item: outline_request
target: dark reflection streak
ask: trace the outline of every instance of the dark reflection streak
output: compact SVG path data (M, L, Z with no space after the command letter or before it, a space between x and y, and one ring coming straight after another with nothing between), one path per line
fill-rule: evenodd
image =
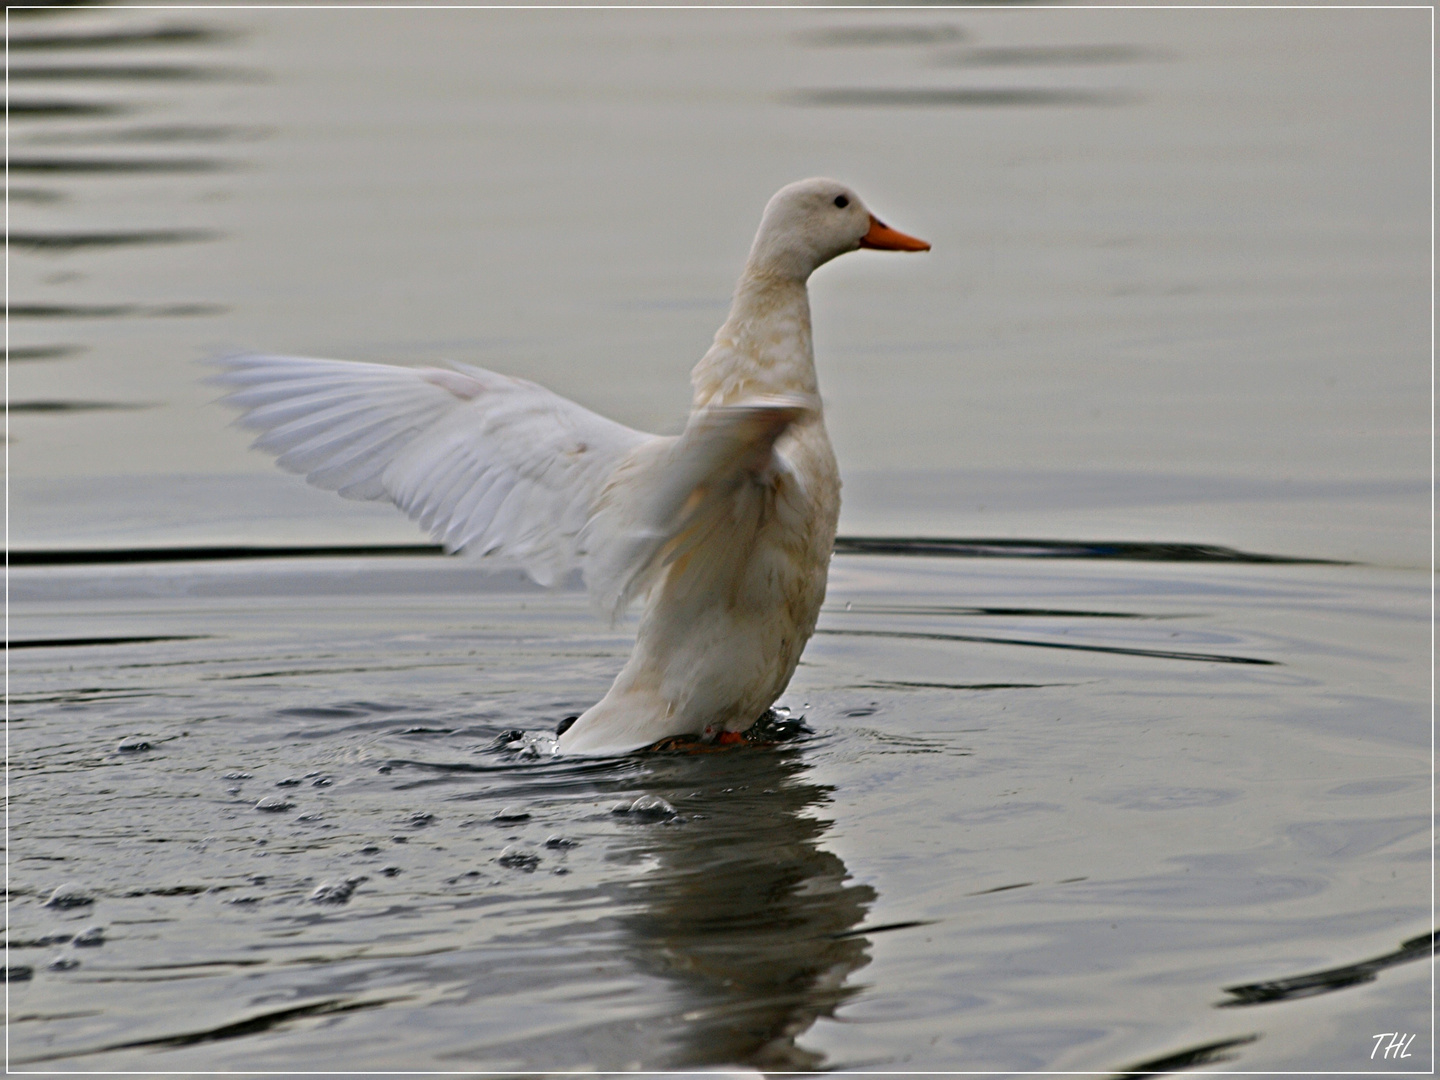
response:
M13 318L99 318L123 316L134 314L137 309L134 305L38 305L14 304L9 306L8 315Z
M979 896L1002 892L1031 886L1036 883L1031 882L1025 882L995 887L964 894L970 896Z
M815 633L842 636L862 636L925 640L962 641L1093 652L1195 661L1272 666L1280 666L1277 661L1217 654L1200 653L1054 642L1046 642L985 636L896 631L819 629Z
M374 702L359 702L351 706L319 706L284 708L277 710L276 715L301 717L312 719L338 719L361 718L376 714L386 714L404 710L405 706L397 704L385 704Z
M19 202L29 202L39 204L53 204L63 201L66 197L63 193L52 189L32 187L28 188L21 188L11 187L10 192L10 199L12 203Z
M278 1028L291 1021L312 1017L320 1017L380 1007L410 999L406 996L386 999L357 1002L336 998L275 1011L201 1031L111 1044L84 1050L73 1050L17 1060L15 1064L29 1064L74 1057L80 1057L146 1047L182 1047L226 1040L260 1033Z
M85 347L58 345L56 346L12 347L7 354L7 358L11 361L37 361L69 358L80 354L86 351Z
M174 65L65 65L13 66L9 68L10 80L27 81L55 80L76 81L116 80L123 81L193 81L243 77L245 73L217 68Z
M213 635L169 635L164 636L111 637L101 638L27 639L9 642L7 648L12 649L45 648L65 648L162 642L206 639Z
M12 232L9 238L12 247L49 252L62 252L85 248L193 242L217 239L220 234L207 230L181 229L125 232L104 232L59 234Z
M972 616L1069 617L1119 619L1169 619L1185 617L1178 615L1156 615L1128 612L1103 612L1063 609L983 607L936 605L895 605L852 603L843 608L831 606L825 609L827 614L861 614L911 616L947 615Z
M157 971L190 970L201 968L224 968L264 966L271 961L254 959L228 959L185 963L163 964L138 964L131 970L140 971ZM123 895L131 898L149 895L171 896L178 895L197 895L211 891L210 887L195 887L182 890L154 890L146 892L131 892Z
M1258 1040L1260 1035L1255 1034L1208 1043L1119 1070L1115 1077L1153 1076L1201 1066L1235 1060L1239 1055L1224 1052L1234 1047L1250 1044Z
M11 119L34 117L54 118L73 117L93 117L118 115L131 111L128 107L118 104L60 101L36 101L12 100L8 107Z
M829 935L828 937L835 940L857 937L863 937L874 934L935 924L938 920L911 920L899 922L867 926Z
M83 688L72 693L52 695L12 695L11 699L12 703L27 704L58 704L81 703L90 704L102 701L118 701L157 697L152 691L140 691L107 693L104 688Z
M960 684L929 682L890 681L878 680L871 683L854 684L853 689L895 689L899 688L969 690L987 691L992 690L1041 688L1055 686L1070 686L1075 684L1065 683L1030 684L1016 683L990 683Z
M267 133L263 128L216 125L173 124L130 127L114 131L85 128L42 132L26 132L25 141L28 146L42 145L49 146L80 144L92 146L98 143L127 144L150 144L184 142L219 142L231 140L263 138Z
M973 557L1124 559L1185 562L1198 561L1347 565L1329 560L1259 555L1203 545L1120 543L1111 544L1056 541L872 538L836 537L835 554L899 555ZM200 559L216 559L418 555L446 555L443 546L430 544L393 545L287 546L227 546L184 548L98 549L52 552L37 551L13 553L33 564L57 562L185 561ZM224 309L206 305L145 309L133 305L81 307L17 305L10 308L12 317L109 317L148 314L217 314ZM967 613L1159 619L1187 616L1035 609L970 608L895 608L894 614ZM878 607L864 609L868 613L893 613ZM1011 545L1003 550L990 550L1001 545Z
M43 1014L38 1013L30 1014L20 1014L12 1016L11 1023L61 1021L99 1016L104 1013L101 1009Z
M166 44L188 44L216 42L225 40L233 35L198 26L172 26L137 30L118 30L96 33L31 34L10 36L8 46L11 51L88 49Z
M1433 956L1438 932L1434 932L1404 941L1400 949L1369 960L1297 976L1224 988L1225 992L1236 999L1217 1003L1218 1008L1240 1007L1318 995L1374 981L1377 972L1389 967Z
M459 661L435 661L430 663L420 664L377 665L355 667L282 669L230 675L212 675L204 677L206 681L243 681L257 679L288 678L315 675L356 674L392 671L418 671L438 668L467 666Z
M1334 560L1257 554L1217 545L1178 543L1121 541L1076 541L1006 538L836 537L836 553L963 557L1000 557L1098 559L1177 562L1239 562L1246 563L1351 565Z
M83 158L37 158L11 157L9 167L11 172L57 174L179 173L216 171L225 167L225 163L214 159L154 159L138 160Z
M1133 93L1029 88L836 88L800 90L787 99L799 105L857 107L920 107L953 106L981 107L1038 106L1116 106L1136 103L1141 99Z
M271 558L372 556L377 557L444 555L444 549L438 545L418 544L358 545L275 547L229 546L174 548L21 550L10 552L10 565L77 565L146 562L179 562Z
M147 307L133 304L109 305L10 305L8 313L11 318L107 318L136 316L141 317L185 317L221 314L226 310L222 305L191 303L151 306Z
M157 407L152 403L89 402L84 401L31 401L8 403L8 412L15 413L48 414L86 411L127 410L143 409Z

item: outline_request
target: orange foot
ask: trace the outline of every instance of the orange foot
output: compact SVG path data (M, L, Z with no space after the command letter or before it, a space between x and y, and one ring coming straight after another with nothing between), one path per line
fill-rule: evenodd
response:
M702 753L721 752L739 746L769 746L792 740L811 731L802 718L777 715L772 709L768 711L749 728L741 732L723 731L713 735L708 730L705 736L687 735L670 736L650 745L640 752L667 752Z
M695 754L722 752L741 746L764 746L773 745L774 741L761 736L756 737L747 732L722 731L712 739L708 740L695 735L678 735L665 738L644 748L643 752L675 752Z

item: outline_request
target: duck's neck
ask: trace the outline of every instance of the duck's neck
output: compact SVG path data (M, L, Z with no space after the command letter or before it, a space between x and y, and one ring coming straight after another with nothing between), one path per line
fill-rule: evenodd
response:
M818 390L813 358L810 311L805 280L767 272L750 264L737 285L728 319L717 332L712 346L692 372L695 408L726 404L767 394L790 393L816 394Z

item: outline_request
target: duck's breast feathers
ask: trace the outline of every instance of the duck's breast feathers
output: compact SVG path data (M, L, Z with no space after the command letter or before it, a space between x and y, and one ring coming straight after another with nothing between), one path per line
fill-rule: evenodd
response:
M615 470L581 536L586 578L598 607L613 618L635 597L649 589L666 568L684 563L687 574L711 573L746 556L774 498L777 484L792 472L774 444L793 425L820 414L818 399L808 395L780 395L695 411L681 436L639 448ZM715 598L723 600L723 589L717 580Z

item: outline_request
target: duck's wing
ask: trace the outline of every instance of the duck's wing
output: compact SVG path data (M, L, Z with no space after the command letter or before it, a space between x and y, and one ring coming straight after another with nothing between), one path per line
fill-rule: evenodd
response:
M784 486L803 495L803 483L774 444L793 423L819 414L819 399L804 395L782 395L695 411L681 437L651 443L622 461L604 488L580 539L586 579L597 607L614 619L632 599L648 590L667 569L673 571L676 597L703 605L726 600L750 557L759 527L773 514Z
M252 354L216 358L221 371L212 381L228 389L223 402L242 411L238 424L261 433L253 446L277 455L278 464L316 485L352 499L391 500L451 551L464 549L520 563L539 583L549 585L580 564L579 537L608 479L621 461L649 440L668 442L613 422L533 383L462 364L444 369Z

